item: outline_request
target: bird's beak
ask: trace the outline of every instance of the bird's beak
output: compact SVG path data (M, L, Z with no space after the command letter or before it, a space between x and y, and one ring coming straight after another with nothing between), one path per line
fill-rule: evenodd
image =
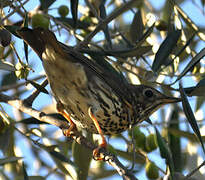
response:
M165 96L162 100L164 104L175 103L182 101L182 99L181 98L177 98L173 97Z

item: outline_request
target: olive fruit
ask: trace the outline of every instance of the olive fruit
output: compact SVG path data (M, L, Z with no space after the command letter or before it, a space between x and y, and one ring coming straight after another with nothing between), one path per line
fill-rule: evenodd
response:
M63 5L59 7L58 10L58 14L62 17L63 17L67 16L69 12L69 8L67 6Z
M145 167L146 175L149 179L157 179L159 176L159 171L157 167L154 162L150 161L148 161Z
M32 26L33 28L42 27L40 28L48 29L49 27L49 18L45 17L45 15L37 13L38 14L34 14L31 19L32 19Z

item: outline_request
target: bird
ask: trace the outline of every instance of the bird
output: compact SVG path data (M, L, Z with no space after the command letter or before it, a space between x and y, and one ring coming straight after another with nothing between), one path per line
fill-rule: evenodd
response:
M68 46L58 41L54 33L48 29L38 28L31 29L24 27L17 31L18 35L35 51L42 61L52 93L57 103L57 111L66 118L70 124L70 126L65 133L66 137L70 135L71 131L81 128L85 129L90 132L96 134L100 134L101 140L97 148L93 151L93 155L100 160L99 149L108 147L107 146L105 135L116 135L128 129L132 126L137 125L141 122L147 120L151 114L157 110L162 106L166 104L179 102L182 99L174 97L170 97L147 85L134 85L130 83L116 71L116 72L111 68L106 68L77 50L74 47Z

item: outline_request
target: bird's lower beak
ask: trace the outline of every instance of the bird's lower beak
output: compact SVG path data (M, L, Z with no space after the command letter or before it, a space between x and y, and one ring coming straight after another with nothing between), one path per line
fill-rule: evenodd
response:
M163 103L165 104L174 103L182 101L182 99L180 98L178 98L166 96L167 97L163 98Z

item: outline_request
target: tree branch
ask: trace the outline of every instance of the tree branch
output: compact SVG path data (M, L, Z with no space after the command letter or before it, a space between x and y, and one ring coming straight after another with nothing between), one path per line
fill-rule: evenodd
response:
M62 129L62 130L70 128L67 122L53 117L43 112L35 110L34 108L30 107L26 104L26 101L11 97L4 94L0 93L0 102L2 102L6 103L31 116L43 122L54 125ZM137 179L132 172L127 169L118 159L115 155L111 154L105 149L100 149L101 156L102 156L104 161L108 164L115 168L119 175L123 177L123 179L130 180L137 180ZM86 139L86 138L79 133L80 132L74 131L76 132L71 132L71 138L75 140L78 143L90 149L90 150L94 150L97 146L90 142Z

